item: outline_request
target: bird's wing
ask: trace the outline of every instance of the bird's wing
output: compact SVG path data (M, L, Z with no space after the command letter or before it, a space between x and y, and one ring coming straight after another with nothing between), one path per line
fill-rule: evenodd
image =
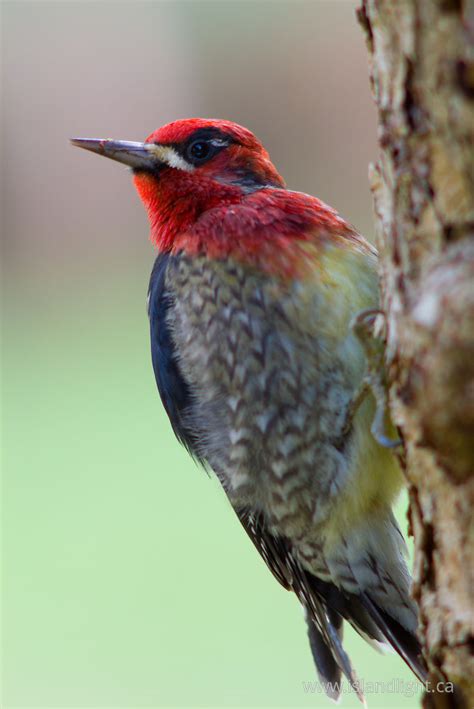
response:
M173 257L167 253L161 253L156 260L151 274L148 295L148 312L150 325L151 350L153 367L156 381L160 396L176 436L194 458L205 464L198 451L198 444L196 436L186 423L186 415L192 407L192 400L189 387L179 369L175 348L167 319L168 310L171 304L171 296L166 286L166 274L169 263Z
M288 541L270 534L267 530L261 513L255 513L247 508L235 510L244 528L268 567L280 584L287 590L292 590L294 581L291 566L291 551Z

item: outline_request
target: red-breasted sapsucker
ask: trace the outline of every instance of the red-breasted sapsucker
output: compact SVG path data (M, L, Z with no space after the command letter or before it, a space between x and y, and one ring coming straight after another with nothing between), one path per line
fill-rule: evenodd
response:
M339 696L342 672L355 687L356 677L341 642L344 618L365 638L391 644L421 680L425 674L416 637L417 611L408 591L410 580L404 558L405 544L390 507L403 482L394 453L378 443L370 431L376 405L369 395L353 410L352 405L366 374L364 352L349 323L360 310L378 307L377 254L373 247L331 208L312 196L288 190L260 142L249 130L225 120L191 119L173 122L152 133L144 143L75 139L74 144L131 166L138 191L149 213L152 240L159 251L149 284L149 314L153 365L159 392L175 433L191 454L215 472L244 528L278 581L297 595L306 612L310 644L321 681L332 698Z

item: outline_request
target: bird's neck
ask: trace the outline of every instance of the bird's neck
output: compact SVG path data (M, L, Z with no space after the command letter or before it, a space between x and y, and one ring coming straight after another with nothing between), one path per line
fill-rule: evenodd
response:
M224 207L241 202L243 192L240 186L201 179L197 181L192 175L176 175L171 172L164 178L158 178L148 173L138 173L134 179L137 190L148 212L151 230L151 239L160 252L168 252L172 250L178 237L190 231L201 215L209 210L219 207Z

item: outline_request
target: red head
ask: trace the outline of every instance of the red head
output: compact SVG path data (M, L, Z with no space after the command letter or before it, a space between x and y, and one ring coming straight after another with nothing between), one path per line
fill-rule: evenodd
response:
M194 118L172 122L152 133L143 144L121 141L76 139L74 144L126 164L133 168L135 185L149 213L152 239L160 251L185 252L189 254L206 254L209 258L224 259L230 257L265 270L289 276L300 274L310 264L308 273L314 270L314 250L328 241L343 238L359 243L359 237L332 209L313 197L284 190L284 183L262 145L250 131L230 121Z
M240 201L244 194L267 185L283 187L283 182L262 145L250 131L230 121L195 118L177 121L164 126L153 133L146 140L147 145L153 146L160 161L156 168L146 171L137 171L134 180L138 191L148 211L152 229L152 239L160 249L168 249L172 247L177 234L185 232L203 212L215 207Z
M263 187L284 187L284 182L271 162L267 152L255 136L247 129L230 121L198 118L191 118L170 123L153 132L144 143L128 143L120 141L72 141L76 144L130 165L133 169L135 185L148 211L151 225L151 238L161 251L172 249L175 237L189 229L202 213L212 208L239 202L247 194Z
M230 121L211 119L193 118L175 121L160 128L154 132L146 139L146 143L167 148L173 152L168 154L164 151L165 163L173 169L177 168L192 173L197 181L209 180L222 184L232 184L251 187L265 185L284 186L283 181L271 162L268 154L256 137L247 129Z

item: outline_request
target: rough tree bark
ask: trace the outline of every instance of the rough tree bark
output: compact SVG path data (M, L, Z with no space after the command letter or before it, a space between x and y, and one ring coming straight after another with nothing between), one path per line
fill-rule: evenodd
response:
M366 33L372 90L378 108L380 159L370 170L370 181L374 199L383 306L386 316L387 339L386 352L390 385L390 410L404 440L407 478L410 492L410 519L415 542L414 594L420 605L421 635L433 683L443 678L459 685L462 706L474 706L474 577L474 80L474 3L464 0L363 0L357 15ZM424 704L440 706L443 699L426 694ZM449 707L455 704L453 697L443 697Z

